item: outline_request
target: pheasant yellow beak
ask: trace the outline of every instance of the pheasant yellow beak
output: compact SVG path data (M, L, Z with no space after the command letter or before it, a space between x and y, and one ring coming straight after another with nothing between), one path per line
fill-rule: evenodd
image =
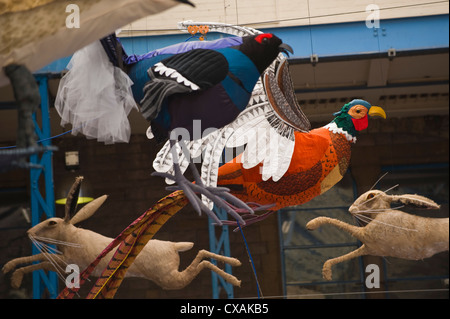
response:
M380 107L378 106L371 106L368 113L370 116L374 116L383 117L381 118L386 119L386 114L384 110Z

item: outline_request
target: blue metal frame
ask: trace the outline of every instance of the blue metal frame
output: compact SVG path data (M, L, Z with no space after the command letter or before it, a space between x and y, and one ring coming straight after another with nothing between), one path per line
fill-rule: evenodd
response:
M265 29L262 31L275 33L295 50L292 59L301 58L308 58L313 54L317 54L319 58L337 56L366 55L371 53L386 52L390 49L394 49L398 52L404 51L428 50L449 47L449 14L439 15L391 19L380 20L380 28L368 28L365 21L342 23L312 25Z
M41 168L34 168L30 170L31 198L31 218L32 226L39 224L44 213L46 218L55 217L55 206L53 178L52 151L46 151L40 157L36 154L30 156L30 162L41 166ZM38 124L37 113L33 113L33 118L35 129L38 139L42 141L43 146L50 146L52 142L48 139L51 137L50 126L50 119L49 110L50 106L48 92L48 78L45 76L36 76L39 86L39 90L41 98L41 125ZM47 274L42 270L33 272L33 299L41 299L47 288L50 298L56 298L58 293L58 281L57 274L51 271ZM41 194L39 181L43 176L45 195ZM41 252L33 245L32 250L33 255Z
M261 30L265 32L273 32L294 49L294 53L289 60L309 58L313 54L317 54L319 59L335 57L351 57L357 55L366 56L377 53L387 53L389 49L394 49L399 53L411 51L425 51L449 48L449 14L405 18L387 19L380 21L380 28L368 28L364 21L328 24L267 28ZM187 33L177 34L120 38L127 54L141 54L170 45L186 41ZM51 63L37 73L60 73L66 66L70 57L66 57ZM208 36L208 41L227 36L223 34L211 32Z
M213 226L214 220L208 217L209 233L210 247L210 251L214 253L226 256L230 256L229 228L227 225L221 226ZM212 272L212 299L219 299L221 289L224 289L229 299L234 299L234 289L233 285L225 281L222 277L218 276L215 272ZM220 208L215 207L214 210L220 220L224 220L228 219L226 211ZM225 269L223 270L227 273L232 274L232 268L230 264L225 264ZM212 261L213 264L217 265L217 261L213 260ZM219 228L221 231L218 238L217 235L219 232Z

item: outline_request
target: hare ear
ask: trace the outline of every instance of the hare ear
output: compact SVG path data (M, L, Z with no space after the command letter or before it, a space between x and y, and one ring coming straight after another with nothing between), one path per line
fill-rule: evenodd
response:
M68 223L70 220L70 216L75 212L77 205L81 184L83 178L84 177L80 176L76 178L74 183L68 193L65 206L65 214L64 221Z
M439 205L430 199L427 198L423 196L410 194L405 194L403 195L394 195L390 196L392 201L397 201L402 203L406 205L414 205L418 207L430 209L439 209L441 205Z
M92 201L87 204L81 209L78 212L70 221L71 224L75 224L87 219L92 216L105 201L106 200L108 196L106 195L102 195L104 196L99 197Z

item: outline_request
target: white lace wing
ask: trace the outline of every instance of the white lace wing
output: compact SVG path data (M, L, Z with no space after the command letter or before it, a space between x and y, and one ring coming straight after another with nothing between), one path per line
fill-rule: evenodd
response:
M181 146L178 142L174 146L176 151L178 163L179 163L181 172L184 173L189 165L190 159L194 164L199 158L200 154L203 140L195 140L186 142ZM166 173L173 175L174 174L173 161L173 155L171 150L171 146L169 141L167 141L158 153L153 162L153 167L157 172ZM172 179L166 178L165 180L167 184L171 185L175 183ZM182 147L186 148L183 152ZM188 157L185 156L188 154Z
M242 119L243 125L237 128L226 144L227 147L237 147L245 145L245 149L241 157L242 164L245 169L250 169L262 163L261 172L263 181L271 178L277 182L285 173L289 167L295 144L294 129L289 127L284 127L280 130L279 122L275 115L273 110L268 102L246 109L251 113L246 115L242 114ZM253 115L250 119L248 115Z
M267 103L261 103L246 108L233 122L210 134L203 140L201 173L202 181L205 185L213 187L217 186L218 178L219 165L224 162L228 162L234 159L234 151L228 152L233 148L243 147L246 143L247 138L244 136L254 136L255 129L260 123L265 121L265 112L271 110ZM203 201L208 207L212 207L213 203L207 198L203 196Z

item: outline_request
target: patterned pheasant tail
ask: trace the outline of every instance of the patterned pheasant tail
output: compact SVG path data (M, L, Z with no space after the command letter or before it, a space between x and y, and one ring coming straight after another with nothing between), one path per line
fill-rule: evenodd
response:
M115 239L106 247L103 251L80 275L80 285L81 287L101 260L112 250L119 245L110 262L87 296L88 299L101 298L113 298L123 279L128 268L146 244L167 221L189 202L182 191L176 191L165 197L142 215L131 224ZM66 288L59 294L58 299L71 299L80 288Z

